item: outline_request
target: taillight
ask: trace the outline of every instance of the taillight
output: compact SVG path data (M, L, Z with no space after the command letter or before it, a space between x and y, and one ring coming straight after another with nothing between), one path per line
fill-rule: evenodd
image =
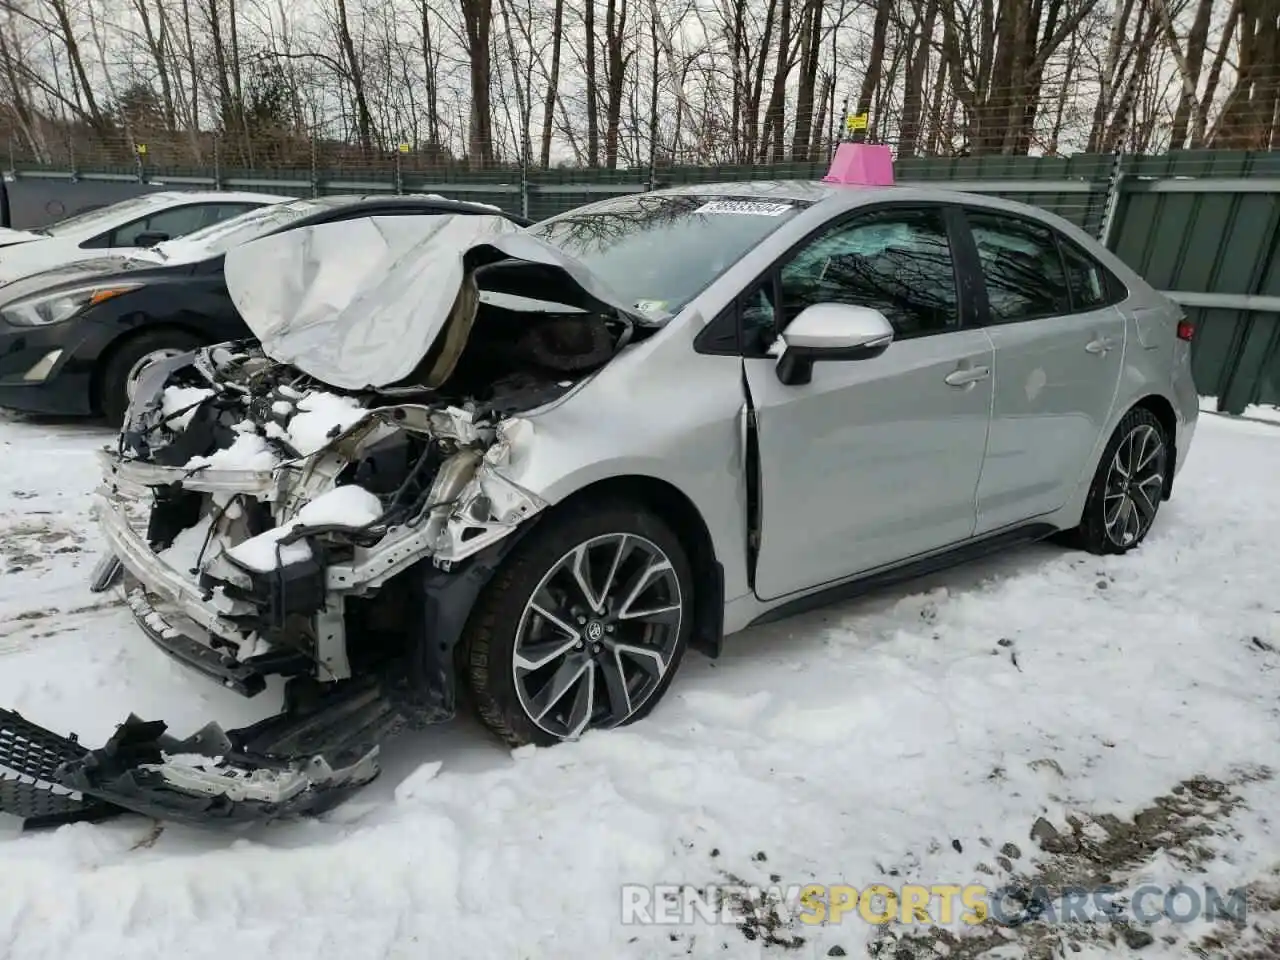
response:
M1177 324L1176 333L1178 339L1184 341L1188 342L1192 341L1195 333L1195 325L1186 318L1181 318Z

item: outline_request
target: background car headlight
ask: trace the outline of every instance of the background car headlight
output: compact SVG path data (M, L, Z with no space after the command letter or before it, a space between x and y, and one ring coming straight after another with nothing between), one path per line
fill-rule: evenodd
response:
M54 324L68 320L87 308L138 288L141 284L114 284L82 288L34 297L13 303L0 310L0 316L12 324L22 326L40 326Z

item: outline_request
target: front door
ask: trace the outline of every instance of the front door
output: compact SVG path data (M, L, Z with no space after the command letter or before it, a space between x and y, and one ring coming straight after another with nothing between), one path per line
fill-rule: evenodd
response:
M895 329L895 341L881 355L864 360L817 362L809 384L789 386L778 380L775 358L746 349L745 374L758 425L761 517L755 587L760 598L771 600L966 540L974 532L976 491L984 452L992 395L993 350L985 331L963 325L968 299L961 297L943 208L893 206L859 214L831 227L790 256L780 269L749 293L743 312L744 340L766 330L762 344L809 305L830 301L881 309Z
M1064 505L1074 490L1108 421L1116 397L1126 344L1126 320L1115 304L1104 270L1073 245L1061 242L1047 226L992 210L969 209L966 214L981 265L987 301L985 316L996 353L994 405L986 458L978 491L978 533L985 533L1048 514Z

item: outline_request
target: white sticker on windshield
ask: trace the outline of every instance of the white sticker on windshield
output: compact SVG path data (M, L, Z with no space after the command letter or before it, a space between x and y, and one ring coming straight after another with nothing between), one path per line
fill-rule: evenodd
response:
M793 208L790 204L782 203L772 203L749 200L711 200L696 209L694 213L709 213L772 216L780 216Z

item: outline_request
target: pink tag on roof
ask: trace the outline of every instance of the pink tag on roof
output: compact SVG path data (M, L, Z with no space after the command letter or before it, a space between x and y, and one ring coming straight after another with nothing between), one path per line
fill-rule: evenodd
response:
M822 182L870 186L888 186L895 185L891 149L885 145L846 142L839 144L827 175Z

